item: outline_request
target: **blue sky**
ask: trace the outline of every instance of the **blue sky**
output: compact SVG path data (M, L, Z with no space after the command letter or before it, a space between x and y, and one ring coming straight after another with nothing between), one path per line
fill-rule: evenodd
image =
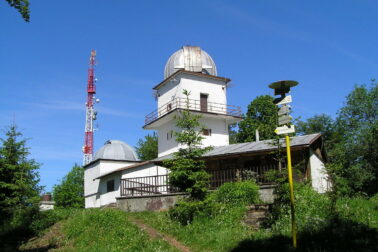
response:
M301 83L292 91L294 116L306 118L323 112L334 116L355 84L369 83L370 78L377 78L378 1L369 0L307 1L275 1L271 0L249 1L161 1L81 0L51 1L31 0L31 23L25 23L19 14L4 1L0 1L0 127L3 128L15 121L28 141L32 157L42 164L40 169L41 183L49 191L71 168L75 162L81 164L84 135L86 87L88 61L91 49L96 49L98 62L96 73L98 79L97 92L101 102L97 107L99 113L97 123L100 130L95 132L95 149L99 148L107 139L118 139L135 146L138 140L149 132L142 129L145 115L154 110L157 106L152 94L152 87L162 81L164 65L169 56L184 45L198 45L212 56L217 66L219 76L232 78L232 85L228 92L228 103L241 106L244 112L249 102L259 95L273 93L266 85L274 81L293 78Z

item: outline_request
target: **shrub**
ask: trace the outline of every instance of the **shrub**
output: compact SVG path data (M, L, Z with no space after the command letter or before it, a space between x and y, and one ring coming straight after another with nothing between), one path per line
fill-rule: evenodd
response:
M214 200L217 202L224 203L230 205L246 205L255 203L259 202L259 187L252 181L243 181L241 182L231 182L223 184L214 194Z
M171 219L174 220L178 221L181 225L186 225L192 222L195 216L203 215L210 216L212 211L212 204L208 201L198 201L182 200L177 203L174 207L170 209L168 213Z
M299 183L294 185L295 208L296 220L299 231L308 230L317 230L327 224L330 218L333 216L331 210L331 201L326 195L318 193L312 189L311 185L307 184ZM276 198L273 205L273 209L268 221L275 232L283 234L289 233L291 229L291 219L289 191L289 187L288 183L277 185L276 194Z
M32 222L31 220L30 228L33 233L38 234L42 233L43 231L58 222L62 220L64 220L73 215L73 213L78 211L80 210L70 209L54 209L56 210L51 210L39 212L35 215L34 216Z

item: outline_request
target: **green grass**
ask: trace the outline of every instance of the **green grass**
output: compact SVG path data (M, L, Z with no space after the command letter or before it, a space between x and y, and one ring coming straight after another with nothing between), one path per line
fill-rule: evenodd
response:
M73 216L66 221L63 226L63 233L66 235L67 243L74 251L178 251L161 239L150 239L147 234L129 222L125 213L118 210L106 209L87 209L89 210L84 210L80 213Z
M146 223L164 233L170 234L189 247L194 251L228 251L236 246L241 240L249 238L254 231L250 228L241 223L241 219L244 213L244 208L233 208L225 209L223 214L211 218L205 217L195 217L192 223L184 226L170 219L167 213L163 212L152 212L128 213L141 219Z
M336 204L336 211L332 212L330 199L325 195L320 195L304 186L296 196L297 201L298 241L298 251L375 251L378 246L378 196L371 199L361 198L340 198ZM168 213L158 212L127 213L142 219L146 223L164 233L170 234L195 251L293 251L291 236L289 207L282 209L277 218L269 227L254 230L242 224L243 208L229 206L222 213L212 218L197 216L189 225L182 225L170 219Z

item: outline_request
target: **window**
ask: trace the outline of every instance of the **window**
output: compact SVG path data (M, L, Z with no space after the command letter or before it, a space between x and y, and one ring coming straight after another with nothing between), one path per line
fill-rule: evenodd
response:
M167 132L167 140L168 140L172 139L173 135L173 130L171 130Z
M207 136L211 136L211 129L203 129L202 132L203 135Z
M114 179L112 180L107 181L107 192L110 192L115 190Z

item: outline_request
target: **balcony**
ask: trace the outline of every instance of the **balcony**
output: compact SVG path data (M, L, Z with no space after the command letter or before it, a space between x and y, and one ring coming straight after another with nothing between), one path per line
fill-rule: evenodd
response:
M236 117L241 117L242 115L240 106L237 106L217 103L200 100L189 99L187 105L187 99L178 97L167 103L162 106L154 111L145 116L145 126L151 123L169 113L177 109L186 109L189 107L189 111L217 114Z

